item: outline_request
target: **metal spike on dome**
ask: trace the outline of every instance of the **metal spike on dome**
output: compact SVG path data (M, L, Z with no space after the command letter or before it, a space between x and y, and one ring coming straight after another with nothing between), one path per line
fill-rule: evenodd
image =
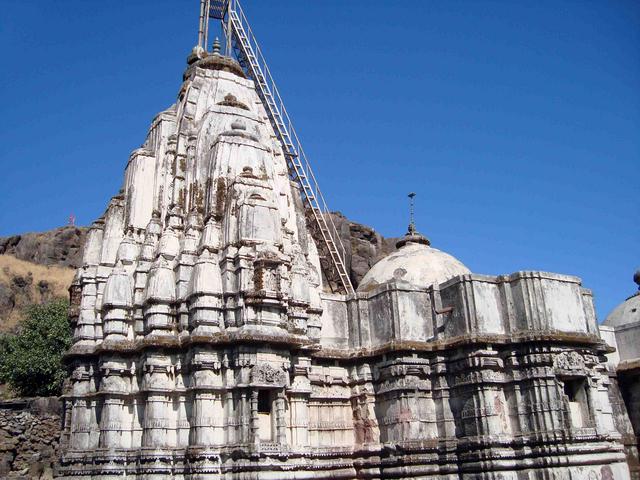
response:
M410 220L408 228L408 235L412 235L416 234L416 230L414 218L414 199L416 195L416 192L412 192L407 195L409 196L410 202Z
M213 43L212 48L213 54L220 54L220 51L221 45L218 37L216 37Z
M406 233L396 244L396 248L400 248L410 243L415 244L421 244L429 246L430 242L428 238L419 233L416 228L414 214L414 210L415 206L414 199L416 196L416 192L410 192L408 196L410 200L410 219L408 229Z

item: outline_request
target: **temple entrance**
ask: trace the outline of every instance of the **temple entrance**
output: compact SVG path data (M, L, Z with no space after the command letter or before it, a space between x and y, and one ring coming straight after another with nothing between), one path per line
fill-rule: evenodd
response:
M273 409L273 397L270 390L259 390L258 395L258 436L260 441L269 442L274 441Z

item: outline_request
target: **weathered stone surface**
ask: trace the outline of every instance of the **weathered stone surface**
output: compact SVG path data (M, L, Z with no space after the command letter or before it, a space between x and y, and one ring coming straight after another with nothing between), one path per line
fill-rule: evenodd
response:
M43 265L50 265L67 266L77 268L81 266L83 248L87 227L66 226L43 232L27 233L6 237L0 237L0 254L10 254L19 259Z
M290 182L284 156L251 81L217 58L200 62L197 51L185 74L178 103L155 117L144 146L131 154L122 188L88 232L82 265L71 287L75 342L67 358L72 373L65 391L60 475L64 478L118 477L135 478L401 479L412 478L452 479L557 480L568 478L630 478L625 458L609 393L610 377L602 357L608 350L599 334L590 294L576 277L542 272L521 272L499 276L474 275L450 255L432 250L414 230L400 240L399 256L385 257L393 248L380 235L337 214L332 217L345 243L352 274L357 283L377 259L386 257L369 285L350 297L329 292L321 271L321 260L295 186Z
M346 256L345 260L350 273L351 280L356 288L362 279L372 266L387 255L395 250L396 238L385 238L370 227L350 220L338 212L331 213L332 219L341 237L345 250Z
M19 259L42 265L68 266L77 268L81 265L82 255L88 227L63 227L49 231L21 234L9 237L0 237L0 254L12 255ZM350 220L336 211L332 216L346 249L346 262L349 267L352 280L356 287L372 266L388 254L394 251L397 238L386 238L378 233L371 227ZM0 285L0 310L12 301L2 290L5 285Z
M19 399L7 401L0 401L0 478L7 479L36 479L43 480L53 478L53 468L60 454L59 446L60 430L60 416L61 402L56 398L40 398L36 399Z
M640 480L640 328L640 292L636 291L609 314L600 328L601 334L608 344L617 350L608 354L608 364L610 375L613 379L610 394L618 429L622 435L622 441L624 445L633 480ZM633 276L634 281L640 289L640 269Z
M397 280L422 288L441 283L455 276L471 273L466 266L450 255L437 249L430 247L425 238L415 234L413 241L400 242L400 248L374 265L362 279L358 287L358 292L368 292L380 285L393 280Z

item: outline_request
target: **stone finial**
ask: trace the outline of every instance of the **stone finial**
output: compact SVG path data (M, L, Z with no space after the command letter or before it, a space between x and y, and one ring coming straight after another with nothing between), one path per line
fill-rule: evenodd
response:
M412 192L408 194L408 196L410 200L410 220L408 228L408 233L409 235L413 235L417 233L415 226L414 217L414 199L416 195L416 192Z
M405 245L409 243L414 243L423 244L429 246L430 244L429 239L419 233L416 228L414 218L414 199L416 195L416 192L412 192L408 194L410 201L410 219L407 232L404 237L399 240L396 244L396 248L400 248Z
M214 41L212 46L212 50L213 54L219 55L220 53L221 45L218 37L216 37Z
M640 268L638 268L635 272L633 278L634 282L638 285L638 290L640 290Z

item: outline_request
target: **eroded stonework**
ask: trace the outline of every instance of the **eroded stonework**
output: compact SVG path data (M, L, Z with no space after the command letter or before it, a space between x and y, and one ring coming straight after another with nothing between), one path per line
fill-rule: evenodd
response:
M612 387L610 391L611 402L614 407L614 417L616 421L616 426L622 435L622 440L630 470L632 480L640 480L640 324L640 270L636 270L633 278L638 287L637 291L614 309L600 326L601 335L615 350L608 355L608 360L609 373L612 379Z
M604 354L609 350L599 337L590 292L574 277L538 272L522 272L500 277L472 274L454 258L436 252L414 232L398 243L403 264L370 281L355 295L347 297L325 291L317 247L306 225L305 214L296 186L290 181L283 153L252 84L233 61L215 54L192 57L176 104L155 118L143 147L133 152L126 169L124 187L89 231L83 262L71 290L75 343L67 358L73 372L64 399L63 454L58 472L63 478L202 479L528 479L627 479L629 475L613 418ZM438 272L433 278L411 270L420 258L419 271Z

